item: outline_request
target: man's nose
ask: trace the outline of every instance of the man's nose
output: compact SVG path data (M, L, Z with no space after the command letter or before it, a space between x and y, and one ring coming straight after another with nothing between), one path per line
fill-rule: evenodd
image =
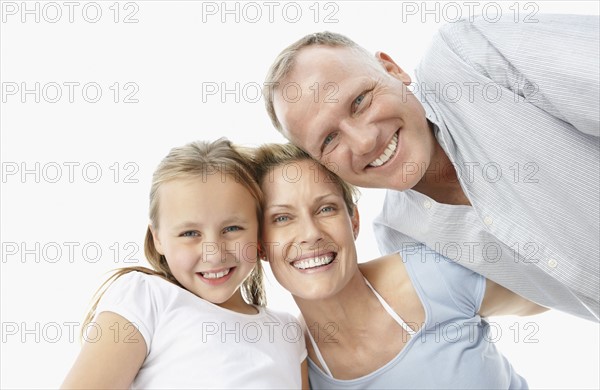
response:
M356 120L346 120L339 125L347 141L347 146L355 155L362 155L369 154L376 147L377 135L377 130L373 127Z

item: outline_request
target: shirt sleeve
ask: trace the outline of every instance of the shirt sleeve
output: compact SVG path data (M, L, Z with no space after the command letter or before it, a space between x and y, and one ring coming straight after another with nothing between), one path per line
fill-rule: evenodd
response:
M514 15L506 15L496 22L477 17L472 24L465 20L444 26L436 39L439 44L447 45L449 49L478 72L498 84L510 90L525 101L572 125L576 129L588 135L600 136L599 117L600 94L599 53L599 20L597 16L575 15L535 15L528 19L514 20Z
M395 253L404 248L415 245L416 241L407 235L399 231L394 225L394 218L398 217L398 209L403 209L402 203L403 201L399 192L387 189L382 210L378 216L373 220L373 227L374 233L380 254L385 255Z
M103 312L113 312L123 317L137 328L144 338L147 348L147 353L150 351L152 338L156 327L157 319L157 295L151 279L156 277L139 272L131 272L117 278L108 288L102 297L96 310L96 316Z

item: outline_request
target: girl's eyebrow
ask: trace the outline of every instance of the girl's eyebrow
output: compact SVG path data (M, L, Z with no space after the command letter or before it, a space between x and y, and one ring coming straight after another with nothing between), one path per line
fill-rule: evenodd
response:
M221 221L220 224L223 225L233 224L240 223L246 223L247 219L237 215L235 215ZM178 230L190 228L197 228L201 226L201 224L196 222L190 221L185 221L181 223L174 226L174 230Z
M173 229L175 230L179 230L188 228L197 227L200 225L196 223L191 221L185 221L181 223L174 226Z

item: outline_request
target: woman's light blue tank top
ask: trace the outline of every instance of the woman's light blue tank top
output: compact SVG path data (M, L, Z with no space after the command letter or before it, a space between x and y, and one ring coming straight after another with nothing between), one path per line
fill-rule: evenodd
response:
M425 323L418 326L418 331L412 331L373 288L367 283L388 313L412 336L398 355L382 367L365 376L350 380L339 380L332 377L313 339L309 337L323 370L309 358L309 376L312 389L415 389L419 388L436 389L440 388L463 389L528 389L527 381L517 374L507 360L495 347L488 323L478 315L485 290L485 278L439 255L434 255L432 251L422 245L400 252L410 278L425 310Z

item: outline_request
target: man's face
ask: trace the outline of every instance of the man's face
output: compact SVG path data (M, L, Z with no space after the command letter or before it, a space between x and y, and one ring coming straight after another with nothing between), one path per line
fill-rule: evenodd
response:
M278 118L283 126L283 134L293 143L306 151L348 182L358 186L402 190L411 188L420 180L429 164L434 150L434 139L421 104L407 89L410 79L386 54L377 56L384 67L353 49L323 46L313 46L301 50L291 72L275 90L274 107Z

